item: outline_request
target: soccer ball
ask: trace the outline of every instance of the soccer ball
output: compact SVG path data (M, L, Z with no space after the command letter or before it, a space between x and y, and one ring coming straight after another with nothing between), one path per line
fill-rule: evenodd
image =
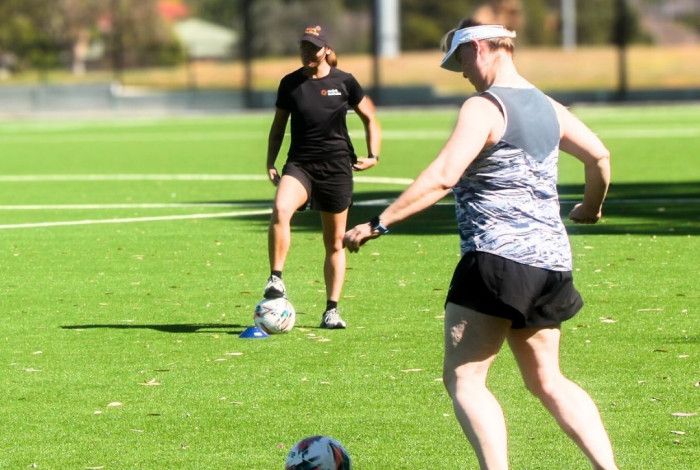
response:
M287 332L291 330L295 323L296 315L295 310L291 303L285 297L270 299L263 299L255 306L254 313L254 321L255 325L269 334L274 334Z
M285 470L351 470L351 459L345 450L339 442L327 436L312 436L304 439L300 441L292 448L288 454L285 465Z

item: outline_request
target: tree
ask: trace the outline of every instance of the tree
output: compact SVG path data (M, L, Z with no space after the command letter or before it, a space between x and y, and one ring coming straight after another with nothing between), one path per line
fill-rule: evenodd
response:
M41 0L4 0L0 5L0 54L15 56L18 69L29 66L45 69L55 65L58 61L62 45L57 39L56 33L60 26L52 13L51 5Z
M608 0L588 0L577 2L577 36L582 44L610 44L617 42L618 27L615 23L615 2ZM624 32L626 39L630 42L644 41L645 38L640 28L639 15L638 11L629 7L629 4L626 9L627 19Z
M108 44L107 50L111 57L120 57L120 63L137 66L178 62L183 59L184 54L171 29L160 17L157 10L157 0L57 0L50 2L43 0L1 0L0 5L0 56L12 55L17 58L18 68L30 66L43 70L64 63L70 63L74 71L79 73L84 70L89 46L92 41L103 40ZM97 26L104 22L102 30Z
M184 61L184 51L175 37L172 29L159 15L157 7L157 0L110 0L109 19L109 28L107 32L109 36L108 48L114 65L119 69L120 65L128 66L170 65Z
M525 10L525 21L523 33L522 35L526 43L534 45L549 45L554 44L557 40L556 22L554 12L548 9L546 0L524 0Z
M236 26L237 30L240 26L242 2L241 0L186 0L187 4L195 14L207 20L229 28Z
M321 24L329 31L333 46L342 51L357 50L353 45L357 42L358 32L354 25L344 21L344 9L342 0L260 0L252 2L251 14L254 35L251 41L252 53L257 56L298 54L298 41L304 26L312 24ZM198 15L207 20L242 31L242 0L189 0L189 4Z
M417 49L434 49L439 47L441 39L446 32L457 25L460 20L471 15L477 4L482 3L477 0L448 1L402 0L401 5L401 29L402 49L406 50Z

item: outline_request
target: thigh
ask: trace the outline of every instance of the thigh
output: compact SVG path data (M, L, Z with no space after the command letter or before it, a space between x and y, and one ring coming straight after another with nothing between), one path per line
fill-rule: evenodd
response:
M559 350L561 331L557 326L547 328L534 328L514 329L508 332L508 340L509 346L515 358L524 380L528 384L541 383L545 381L547 377L560 374L559 361Z
M308 191L305 186L299 178L288 174L284 174L281 179L276 192L274 203L274 208L275 212L288 214L290 215L305 204L309 197Z
M473 373L482 375L484 379L488 368L498 353L511 326L511 322L505 319L483 314L476 310L458 305L448 301L445 310L444 339L445 356L444 361L444 372L448 374Z

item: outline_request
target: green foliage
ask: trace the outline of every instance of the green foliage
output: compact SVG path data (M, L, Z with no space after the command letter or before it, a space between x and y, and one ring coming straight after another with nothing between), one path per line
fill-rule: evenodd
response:
M60 29L57 19L51 15L51 7L45 2L38 0L21 1L17 0L11 0L0 3L0 52L10 53L15 55L19 60L18 67L31 66L44 69L56 64L62 47L61 38L57 33Z
M414 0L402 1L402 47L407 50L436 48L443 34L457 24L460 19L471 16L476 8L486 1L462 1L430 2ZM560 2L549 0L522 0L522 9L525 22L524 31L519 31L519 41L527 44L542 45L558 44L560 40ZM577 31L579 44L608 44L613 40L615 15L613 2L609 0L588 0L577 2ZM630 42L647 41L646 37L640 30L638 10L628 8L629 17L627 25Z
M185 55L172 30L158 14L157 5L157 0L119 0L110 12L113 18L113 23L108 42L108 55L118 62L117 67L129 66L134 67L156 65L171 65L182 61Z
M367 51L368 39L362 40L363 32L368 38L369 30L358 31L356 22L345 21L345 11L341 0L267 0L250 2L250 13L253 35L251 39L252 54L259 56L298 55L298 40L305 26L313 24L323 25L329 33L331 44L339 53L363 51ZM193 1L197 13L206 19L242 31L243 1L213 0Z
M682 16L679 21L687 25L693 29L700 35L700 13L696 14L691 14Z
M157 13L157 0L57 0L53 3L42 0L4 0L0 5L0 52L18 58L18 65L45 68L68 63L73 59L73 47L87 32L91 40L102 42L108 52L102 64L116 68L175 64L184 61L185 54L169 27ZM266 0L250 2L254 35L251 39L253 56L295 55L299 33L303 26L313 23L322 24L331 32L332 44L340 53L369 51L371 43L371 18L373 2L365 0ZM437 49L443 35L463 18L470 16L484 0L457 0L443 1L401 0L401 43L403 50ZM538 45L554 45L560 42L559 0L522 0L525 25L519 36L520 43ZM579 44L609 44L616 36L614 2L607 0L577 1ZM243 0L183 0L197 16L242 32ZM642 42L650 40L640 29L639 13L629 6L629 19L626 28L630 42ZM697 28L699 23L696 17L686 15L683 21ZM106 17L115 22L105 30L97 24Z
M3 405L0 409L0 468L157 468L280 469L287 451L299 438L319 432L340 439L360 469L464 469L478 466L455 419L441 382L442 304L459 249L450 200L400 225L348 258L347 280L340 306L350 326L346 331L317 330L324 300L319 214L299 212L293 222L293 243L284 276L299 315L293 332L261 340L242 340L236 336L249 324L268 272L266 235L269 213L241 216L241 210L268 210L274 191L262 172L270 113L210 118L0 121L0 226L0 309L3 313L0 358ZM698 426L697 260L700 255L700 168L697 164L700 107L583 107L575 110L612 150L614 181L601 223L591 226L570 225L576 284L587 302L582 312L563 325L561 362L564 372L590 393L599 407L623 469L695 469ZM512 468L585 470L591 467L524 387L506 345L489 376L489 386L502 403L508 424ZM379 111L385 135L381 165L360 176L414 178L439 151L456 118L456 110ZM583 173L581 162L562 154L560 178L563 212L581 197ZM403 186L357 180L356 201L394 198ZM117 219L204 214L223 215L212 219L128 221ZM354 205L349 224L365 221L381 207ZM85 225L21 228L6 225L83 220ZM203 180L157 179L162 175L210 174ZM351 135L363 138L361 122L350 116ZM240 175L242 180L216 180L215 175ZM196 204L149 207L148 203Z
M556 41L557 33L552 27L552 12L547 9L547 0L529 0L524 2L525 14L525 29L519 40L527 44L538 45L551 45Z
M233 27L240 28L240 19L242 15L243 0L190 0L186 3L192 8L194 13L202 18L229 28Z
M429 2L418 0L405 0L401 2L402 19L401 24L401 34L402 48L406 50L421 49L435 49L439 47L441 39L446 32L457 26L460 20L470 16L478 2L474 0L466 1L437 1Z
M8 0L0 4L0 52L10 53L17 57L20 65L31 66L42 69L55 67L73 60L73 47L82 35L87 33L89 40L98 40L106 44L108 57L117 58L125 65L170 65L181 62L184 56L180 46L169 27L157 13L157 0L58 0L54 2L39 0ZM108 18L110 23L106 30L98 30L98 20Z
M618 43L624 35L627 43L647 41L647 38L640 29L639 12L627 4L625 8L626 20L623 24L616 9L616 1L602 0L588 0L584 2L577 2L577 36L580 44L603 44Z

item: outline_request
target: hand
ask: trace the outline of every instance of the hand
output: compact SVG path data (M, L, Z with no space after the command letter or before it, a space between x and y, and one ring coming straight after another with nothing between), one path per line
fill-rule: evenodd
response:
M362 171L370 168L374 166L378 163L378 158L371 158L362 158L358 159L356 163L352 165L353 170L358 171Z
M279 184L281 178L277 171L277 170L274 166L267 169L268 175L268 177L273 185L276 186Z
M358 252L360 247L369 240L378 237L380 233L373 232L369 222L367 223L359 224L352 229L346 232L343 239L343 245L351 252Z
M602 216L602 212L600 209L596 212L586 209L582 203L577 203L574 207L569 214L569 219L576 223L587 224L594 224L598 222Z

